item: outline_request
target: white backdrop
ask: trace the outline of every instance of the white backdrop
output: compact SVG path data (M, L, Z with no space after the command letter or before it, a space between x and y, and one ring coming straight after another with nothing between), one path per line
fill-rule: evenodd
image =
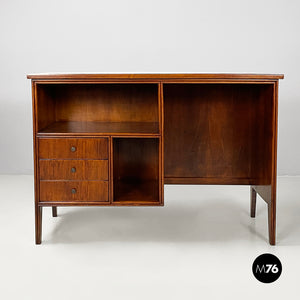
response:
M116 73L202 72L285 73L285 79L280 82L278 171L279 175L300 175L300 141L299 137L300 119L299 115L300 103L300 0L227 0L210 0L206 1L194 0L153 0L149 1L129 0L53 0L49 1L35 0L0 0L0 173L25 174L32 174L32 125L30 81L25 78L27 73L42 72L112 72Z

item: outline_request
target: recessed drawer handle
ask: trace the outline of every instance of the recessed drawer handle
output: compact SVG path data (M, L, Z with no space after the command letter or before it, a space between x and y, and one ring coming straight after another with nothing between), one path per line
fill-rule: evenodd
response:
M76 168L74 167L72 167L71 170L72 173L75 173L76 172Z
M77 192L75 188L72 188L71 190L72 194L75 194Z
M75 152L76 151L76 147L74 146L71 147L71 152Z

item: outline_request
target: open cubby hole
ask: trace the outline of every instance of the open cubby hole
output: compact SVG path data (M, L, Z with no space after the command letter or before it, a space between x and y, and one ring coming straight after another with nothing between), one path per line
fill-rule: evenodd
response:
M100 83L90 84L37 84L37 92L38 132L47 134L72 133L102 133L106 134L115 133L119 134L124 133L143 133L155 134L159 133L158 92L158 84L144 84Z
M273 90L273 84L217 84L164 84L163 90L164 96L164 170L166 182L170 178L197 178L218 184L243 184L266 185L271 183L272 152L274 107Z
M113 138L113 201L116 202L125 204L130 202L139 203L159 204L159 138Z

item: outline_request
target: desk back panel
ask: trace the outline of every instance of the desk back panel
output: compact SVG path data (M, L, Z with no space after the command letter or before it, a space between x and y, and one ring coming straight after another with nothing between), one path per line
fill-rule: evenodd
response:
M163 85L164 105L164 147L165 183L185 183L190 184L194 183L213 184L270 184L272 167L272 142L274 123L274 96L274 83L259 83L243 84L239 83L221 84L170 84Z

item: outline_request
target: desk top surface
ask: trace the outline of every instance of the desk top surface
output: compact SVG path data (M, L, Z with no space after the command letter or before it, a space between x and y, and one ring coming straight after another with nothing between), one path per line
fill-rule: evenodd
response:
M136 74L122 73L118 74L114 73L72 73L68 74L60 73L41 73L39 74L31 74L27 75L27 79L40 80L77 80L100 79L110 80L108 79L117 80L173 80L215 80L257 80L262 81L269 80L273 81L285 78L283 74L264 74L230 73L205 73L184 73L177 74L157 73L134 73Z

